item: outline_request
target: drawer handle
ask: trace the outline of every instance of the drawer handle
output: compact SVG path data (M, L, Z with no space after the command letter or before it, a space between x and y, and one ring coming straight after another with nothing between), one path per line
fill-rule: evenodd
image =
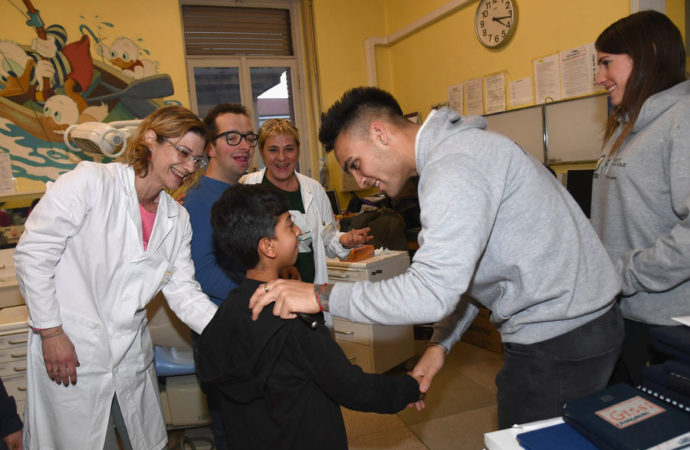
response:
M27 356L27 355L26 351L25 353L12 353L9 355L13 358L23 358Z
M15 367L13 368L14 372L25 372L27 370L26 367Z
M330 278L339 279L349 279L350 277L350 275L346 275L330 274L329 275Z
M345 332L343 331L335 330L335 333L338 334L349 336L351 336L355 334L355 332L353 331L349 331Z
M378 269L376 270L371 272L371 275L374 276L378 274L384 273L382 269Z
M23 392L27 391L27 388L22 386L21 386L17 387L17 389L18 391Z
M12 345L23 344L27 343L28 341L28 339L23 339L19 340L9 340L8 343Z

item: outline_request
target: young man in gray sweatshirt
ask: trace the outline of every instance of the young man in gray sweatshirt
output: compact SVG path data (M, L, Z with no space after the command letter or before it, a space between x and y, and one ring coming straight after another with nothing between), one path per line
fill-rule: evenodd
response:
M329 149L334 149L339 164L356 179L361 188L378 188L393 198L411 176L419 176L418 190L422 229L418 238L420 246L407 273L379 282L338 283L330 287L277 280L255 293L250 304L256 312L275 298L274 314L292 318L295 312L314 312L322 309L357 323L410 324L437 321L431 343L412 373L424 377L420 387L424 392L443 365L445 355L470 325L481 305L491 310L491 319L501 333L504 346L504 365L496 379L500 428L559 415L563 403L604 388L620 350L622 339L622 320L614 299L621 288L619 278L607 254L578 205L548 171L510 139L484 130L487 121L480 117L462 117L448 109L433 111L422 126L407 121L394 97L378 88L356 88L345 93L323 116L319 139ZM475 300L460 297L465 292Z

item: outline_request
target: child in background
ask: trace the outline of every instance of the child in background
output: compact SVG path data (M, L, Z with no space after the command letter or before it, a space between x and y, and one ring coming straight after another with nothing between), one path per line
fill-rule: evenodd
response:
M254 291L264 283L276 279L281 269L294 264L299 250L299 228L292 223L287 201L278 191L268 186L258 184L231 186L212 207L211 221L219 248L230 254L247 269L247 278L228 297L201 335L199 346L200 377L203 381L214 384L223 395L221 400L223 417L230 447L246 449L347 449L347 439L339 405L357 410L384 413L395 413L420 399L418 382L408 374L397 378L365 373L357 366L351 364L323 324L322 314L310 316L308 320L284 320L274 316L271 308L266 308L256 322L252 322L248 301ZM314 319L320 324L314 329L310 325Z

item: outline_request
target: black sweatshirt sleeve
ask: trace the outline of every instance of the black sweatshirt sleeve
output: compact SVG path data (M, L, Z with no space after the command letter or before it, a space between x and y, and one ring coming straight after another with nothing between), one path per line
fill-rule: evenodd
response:
M294 365L303 367L309 377L313 379L321 389L337 403L350 409L369 412L388 413L395 413L405 408L408 404L419 400L420 394L417 381L409 375L398 377L364 373L360 367L351 364L342 350L332 338L325 326L320 326L313 331L296 319L292 332L294 345L285 346L284 355L293 360Z
M22 429L22 423L16 409L16 404L14 398L8 395L1 380L0 381L0 436L4 437L14 432Z

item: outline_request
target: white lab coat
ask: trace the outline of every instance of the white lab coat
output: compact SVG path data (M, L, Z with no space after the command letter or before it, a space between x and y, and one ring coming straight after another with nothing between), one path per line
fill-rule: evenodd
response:
M322 284L328 281L326 256L333 258L337 257L344 258L349 255L350 250L342 246L338 240L343 233L336 230L335 233L322 233L330 225L335 228L334 216L330 202L324 188L314 179L295 172L300 186L300 191L305 211L305 216L311 230L312 248L314 253L315 273L314 284ZM266 168L246 175L239 181L243 184L257 184L262 182ZM324 234L328 236L328 241L324 241Z
M116 392L133 449L164 449L168 440L161 409L145 306L161 288L171 308L192 329L200 333L216 311L195 280L189 245L192 234L187 211L162 191L147 251L143 248L140 212L132 168L121 164L101 164L82 162L73 171L63 175L51 186L30 215L15 253L15 264L20 289L28 307L30 326L41 329L61 325L74 344L80 365L77 369L77 384L66 387L52 382L45 371L40 336L30 330L27 357L27 397L24 434L25 449L99 449L103 447L112 399Z

